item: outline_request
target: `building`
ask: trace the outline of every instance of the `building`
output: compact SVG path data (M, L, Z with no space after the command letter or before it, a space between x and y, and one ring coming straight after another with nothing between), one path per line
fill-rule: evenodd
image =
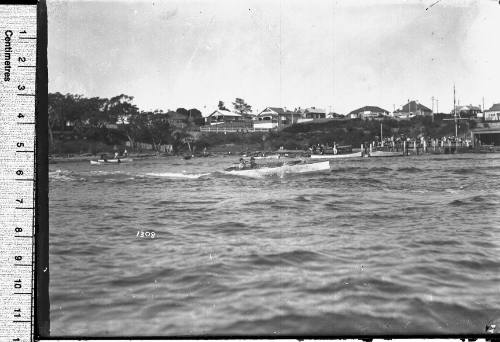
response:
M500 103L496 103L498 104L495 104L490 108L489 109L484 111L484 121L500 121Z
M397 110L394 114L398 117L405 117L407 118L420 115L432 115L432 110L416 101L410 101L400 109Z
M211 125L216 125L232 123L236 123L245 121L242 115L226 110L216 109L218 110L216 110L206 117L206 124Z
M474 106L470 104L471 105L456 106L456 110L457 114L461 117L477 117L477 114L481 113L482 111L480 107L478 106ZM454 116L454 111L453 110L449 113Z
M169 125L178 128L183 128L187 126L187 122L188 118L186 115L176 112L172 111L168 111L166 114Z
M352 119L360 118L363 119L373 118L381 116L385 116L389 114L390 113L386 110L376 106L366 106L359 108L350 112L347 116Z
M302 116L300 113L290 111L285 108L277 107L267 107L257 115L254 119L254 128L265 129L272 129L284 126L288 126L292 124L297 123Z
M486 145L500 146L500 121L498 122L478 123L476 128L471 129L471 139L473 146L478 147Z
M304 109L302 115L304 119L322 119L326 118L326 110L317 108L315 107L312 107Z
M331 112L327 114L326 118L333 119L342 119L347 118L343 115L338 113L333 112Z

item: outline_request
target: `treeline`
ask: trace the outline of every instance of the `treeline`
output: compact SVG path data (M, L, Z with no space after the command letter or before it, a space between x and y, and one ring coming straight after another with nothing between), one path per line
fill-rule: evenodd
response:
M49 136L52 152L57 152L57 143L61 140L83 141L89 145L100 143L104 145L120 145L128 140L133 147L135 142L143 142L152 144L155 149L164 144L170 144L177 150L186 145L190 148L189 142L195 139L190 132L194 127L202 125L204 121L201 112L196 108L191 109L179 108L175 111L164 112L160 110L150 111L142 111L132 103L134 97L123 94L110 98L102 98L98 97L88 98L78 95L71 94L51 93L48 98L48 108Z

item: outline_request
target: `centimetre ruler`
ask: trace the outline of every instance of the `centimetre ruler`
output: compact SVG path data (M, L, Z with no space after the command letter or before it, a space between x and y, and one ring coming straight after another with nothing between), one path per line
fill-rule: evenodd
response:
M35 207L34 197L35 185L35 98L37 31L37 5L0 5L0 122L0 246L0 341L29 341L33 340L34 294L34 249L35 227L34 223Z

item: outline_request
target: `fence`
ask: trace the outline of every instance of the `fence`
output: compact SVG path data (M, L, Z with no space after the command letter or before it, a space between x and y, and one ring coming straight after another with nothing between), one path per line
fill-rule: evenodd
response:
M228 133L227 132L233 133L231 132L241 133L262 132L268 132L272 129L266 128L244 127L233 126L219 125L206 125L208 126L204 126L200 127L200 131L203 132Z

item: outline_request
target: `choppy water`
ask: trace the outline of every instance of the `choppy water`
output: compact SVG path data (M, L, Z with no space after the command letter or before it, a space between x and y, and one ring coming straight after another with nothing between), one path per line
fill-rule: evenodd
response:
M216 172L235 160L221 157L186 160L175 158L138 161L130 164L91 166L87 163L63 163L50 166L50 192L51 334L56 335L164 335L387 334L483 333L487 322L500 316L500 156L467 154L332 161L332 171L309 175L288 175L258 179L229 176ZM155 239L137 238L137 232L155 232Z

